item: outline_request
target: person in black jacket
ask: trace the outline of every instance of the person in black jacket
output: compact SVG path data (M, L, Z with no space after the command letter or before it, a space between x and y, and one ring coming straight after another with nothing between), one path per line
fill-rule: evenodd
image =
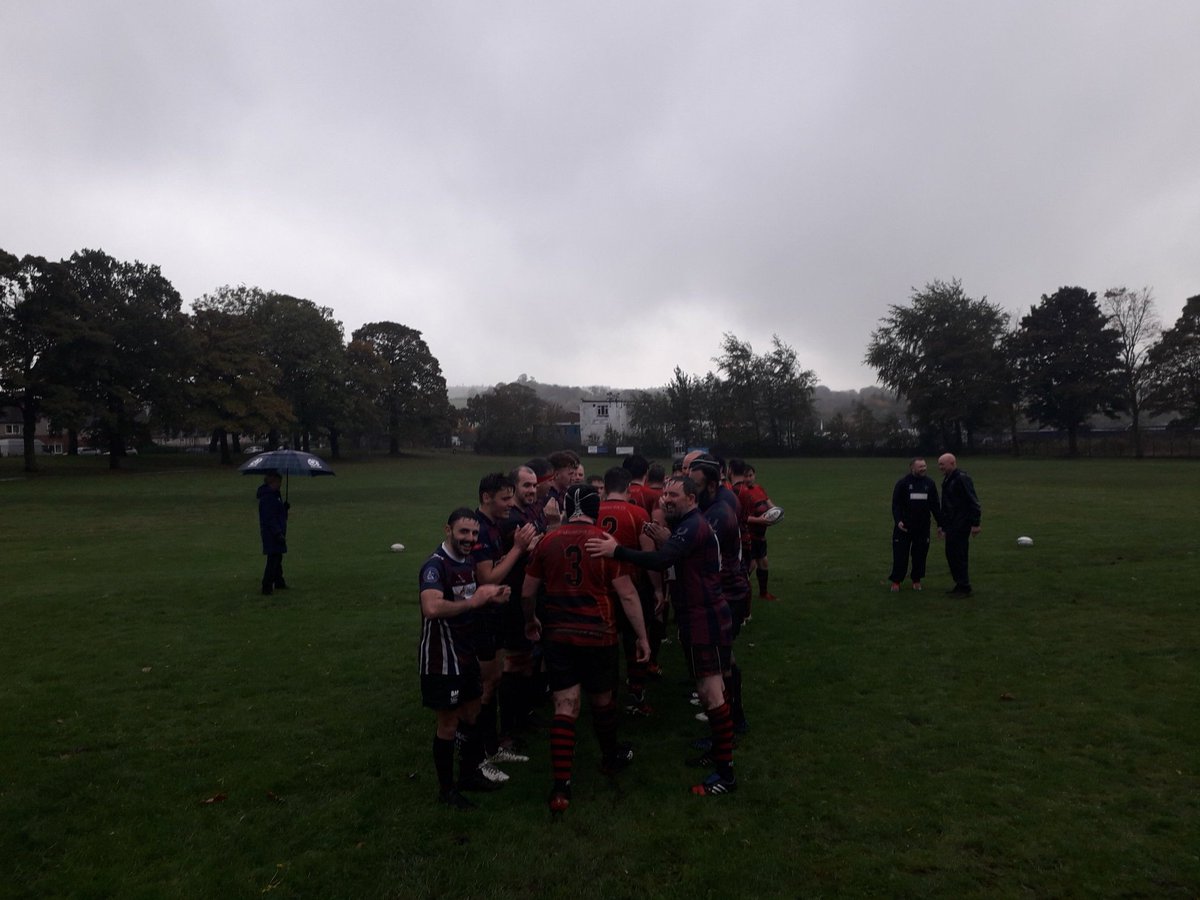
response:
M279 472L269 471L264 474L264 480L257 490L259 520L263 551L267 558L262 580L262 595L271 595L275 588L286 589L287 585L284 579L282 557L287 552L286 539L287 521L290 504L283 500L280 491L282 481Z
M981 531L981 506L971 478L958 467L954 454L947 453L938 458L938 466L943 475L939 537L944 536L947 561L956 586L946 593L956 596L969 596L972 592L968 571L969 540Z
M910 461L909 472L895 484L892 495L892 513L894 524L892 539L893 563L889 578L891 591L898 592L906 573L911 555L912 590L920 591L926 568L926 561L930 543L930 522L931 516L941 524L941 514L937 489L933 480L927 476L927 463L919 457Z

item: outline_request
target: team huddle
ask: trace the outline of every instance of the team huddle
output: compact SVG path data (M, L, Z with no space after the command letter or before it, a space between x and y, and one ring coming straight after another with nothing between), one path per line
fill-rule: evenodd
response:
M628 715L649 716L646 683L663 675L658 659L671 617L709 733L695 742L691 766L712 770L690 789L703 798L736 791L733 757L735 735L749 728L742 702L742 675L734 653L735 640L751 613L751 571L756 575L760 598L769 600L766 530L783 514L756 482L753 467L740 460L723 461L702 452L690 452L669 476L637 454L589 481L575 452L561 451L480 480L478 508L455 508L444 525L445 539L419 570L422 623L419 657L422 703L437 714L433 753L440 802L464 810L475 805L463 792L498 790L509 777L499 766L529 761L520 738L529 733L547 689L554 709L548 723L552 779L547 805L557 815L570 807L577 724L585 696L605 775L614 776L633 762L633 747L619 739L619 658L624 647Z

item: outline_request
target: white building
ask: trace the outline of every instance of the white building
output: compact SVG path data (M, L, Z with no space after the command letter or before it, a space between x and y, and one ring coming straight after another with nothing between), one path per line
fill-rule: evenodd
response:
M630 403L614 395L604 398L581 398L580 403L580 443L586 446L602 445L606 443L606 435L610 435L617 441L624 441L630 430Z

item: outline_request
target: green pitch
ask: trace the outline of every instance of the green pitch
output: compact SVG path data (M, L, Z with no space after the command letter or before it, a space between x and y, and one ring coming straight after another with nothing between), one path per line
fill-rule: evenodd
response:
M663 649L668 677L650 688L657 718L623 723L638 757L615 783L600 775L588 717L580 721L574 804L559 824L548 821L548 748L538 739L531 764L506 766L513 780L466 815L436 806L430 750L433 718L419 706L414 656L419 623L415 574L452 506L472 502L479 475L512 462L463 455L340 463L336 479L292 480L287 591L263 599L253 479L218 470L208 459L139 457L114 474L98 459L50 460L39 477L23 478L19 460L0 460L0 724L0 897L481 897L1194 896L1200 891L1200 649L1198 507L1200 468L1193 462L962 460L984 503L984 533L972 543L973 599L952 601L941 546L932 549L925 593L888 593L890 485L906 470L904 460L761 461L759 478L788 516L769 533L774 604L758 603L738 645L752 729L736 750L739 793L711 801L688 795L687 742L699 734L674 644Z

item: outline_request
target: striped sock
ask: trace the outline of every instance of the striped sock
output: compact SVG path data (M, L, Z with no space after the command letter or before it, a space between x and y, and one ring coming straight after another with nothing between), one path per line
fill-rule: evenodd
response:
M723 702L720 706L707 710L712 737L712 745L711 752L716 770L721 777L727 779L733 779L733 726L729 702Z
M571 716L555 714L550 727L550 738L552 777L557 785L570 785L576 736L576 718Z

